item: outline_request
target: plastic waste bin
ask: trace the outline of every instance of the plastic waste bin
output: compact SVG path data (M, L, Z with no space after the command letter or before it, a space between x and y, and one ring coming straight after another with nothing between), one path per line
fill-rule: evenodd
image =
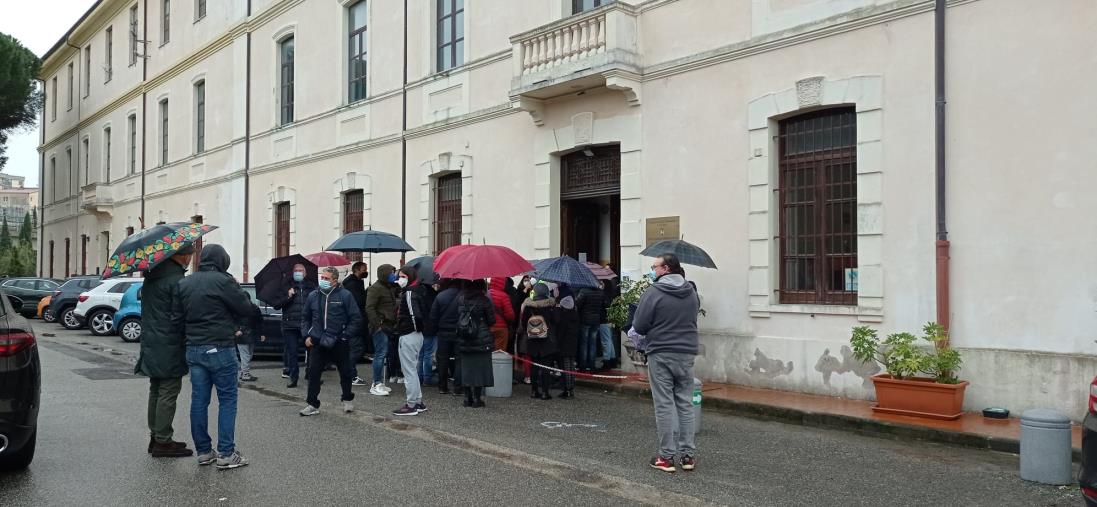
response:
M494 385L486 388L485 393L486 396L495 398L510 397L512 393L513 367L513 359L509 354L499 351L492 353L492 362Z
M1024 412L1021 417L1020 460L1020 474L1022 479L1052 485L1064 485L1072 483L1072 474L1071 423L1068 417L1057 411L1049 409L1032 409Z
M694 435L700 433L701 423L702 393L703 384L701 380L695 377L693 380L693 389L692 402L694 414Z

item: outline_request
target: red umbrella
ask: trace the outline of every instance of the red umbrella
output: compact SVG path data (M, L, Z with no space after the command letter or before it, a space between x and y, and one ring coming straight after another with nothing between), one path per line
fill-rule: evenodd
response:
M446 249L434 257L434 270L438 273L440 268L456 254L467 249L475 246L476 245L464 244L459 244Z
M324 251L307 255L304 257L307 259L318 267L345 266L350 264L350 262L343 254L339 253L328 252Z
M455 278L469 280L511 276L531 271L534 267L521 256L507 247L495 245L467 245L459 251L448 256L444 265L439 267L436 259L435 269L442 278Z

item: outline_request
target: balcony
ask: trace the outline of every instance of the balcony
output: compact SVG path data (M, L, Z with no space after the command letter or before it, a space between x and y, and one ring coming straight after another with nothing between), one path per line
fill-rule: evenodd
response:
M624 92L628 103L634 106L640 104L639 78L642 72L638 34L639 9L629 4L614 2L511 37L514 68L510 96L515 107L526 110L537 107L542 100L603 86Z
M101 214L110 215L113 209L113 200L110 186L99 183L92 183L82 187L80 204L82 209L94 214Z

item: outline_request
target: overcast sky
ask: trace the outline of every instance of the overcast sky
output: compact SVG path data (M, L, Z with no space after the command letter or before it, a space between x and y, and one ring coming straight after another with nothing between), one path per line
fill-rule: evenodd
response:
M94 2L94 0L0 0L0 32L11 35L36 54L41 56L52 47ZM25 176L27 186L37 186L39 163L37 148L39 141L39 132L37 127L32 130L9 136L6 155L10 158L2 171L6 173Z

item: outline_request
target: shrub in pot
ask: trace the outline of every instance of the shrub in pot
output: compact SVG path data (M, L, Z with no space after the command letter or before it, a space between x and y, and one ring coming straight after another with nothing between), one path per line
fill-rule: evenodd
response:
M873 411L948 420L959 418L962 412L963 396L968 383L955 377L963 362L959 352L947 345L947 336L943 327L931 322L925 325L920 338L910 333L893 333L881 340L876 330L863 325L853 328L850 342L854 357L862 362L878 361L887 372L872 377L877 397L877 405L873 407Z

